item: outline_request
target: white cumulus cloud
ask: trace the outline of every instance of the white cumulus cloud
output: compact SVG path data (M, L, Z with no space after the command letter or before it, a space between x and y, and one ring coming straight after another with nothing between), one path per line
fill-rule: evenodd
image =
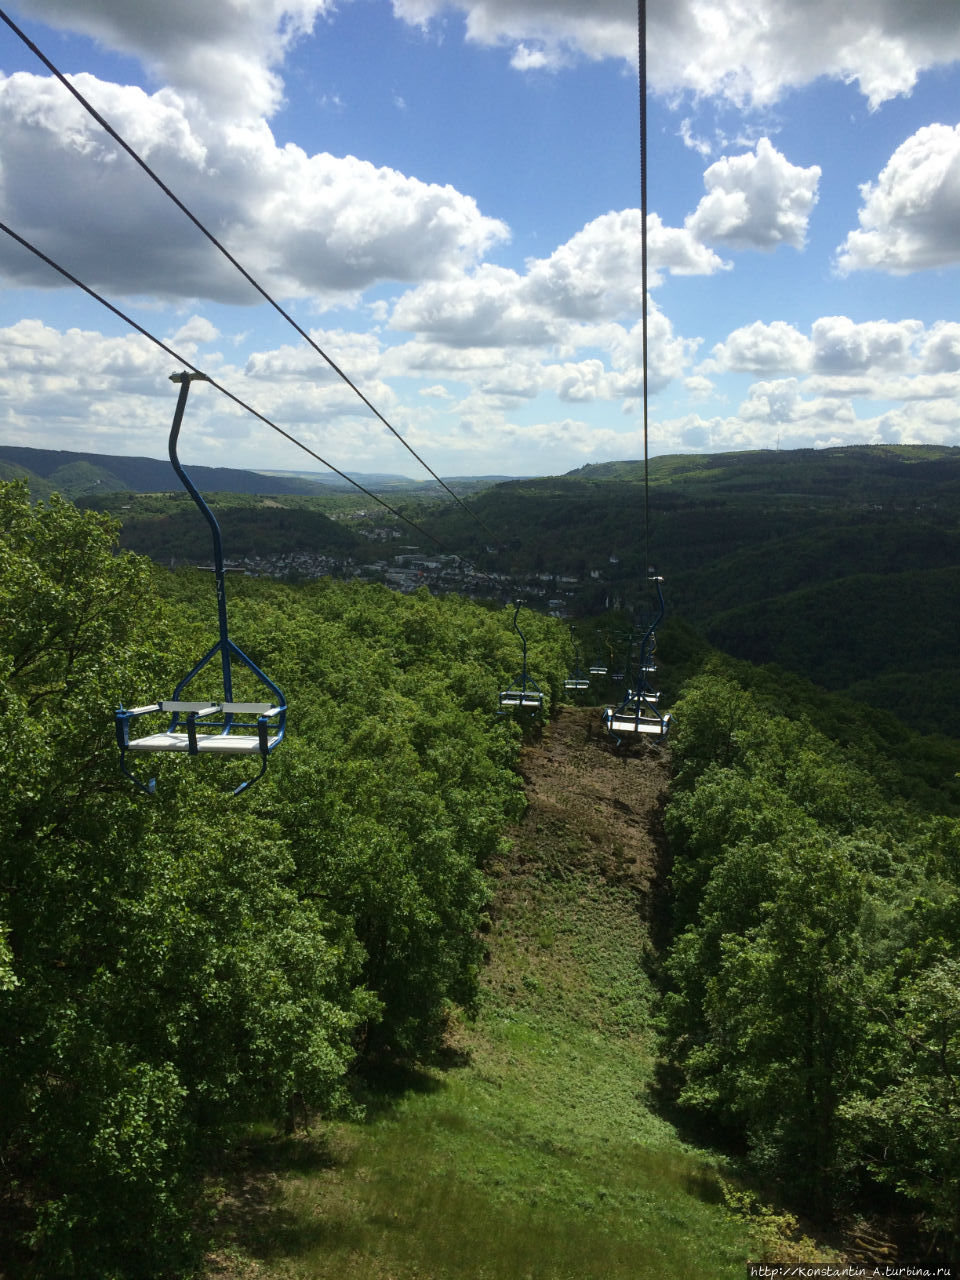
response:
M769 324L758 321L732 332L723 343L717 344L713 349L708 371L717 369L749 372L802 371L808 368L813 350L811 341L792 326L782 321L775 321Z
M897 322L877 321L855 323L847 317L821 317L812 326L813 359L812 366L817 373L841 374L856 373L877 369L894 370L905 369L912 358L912 345L923 330L922 324L914 319Z
M202 115L188 118L182 99L168 89L149 95L137 87L112 85L85 74L74 80L206 225L270 291L288 297L308 295L326 302L358 293L380 280L416 281L453 275L476 262L492 244L508 237L504 223L481 214L474 200L448 185L431 184L350 156L310 155L294 145L279 147L265 121L229 125ZM21 73L0 78L0 207L6 222L87 283L120 294L150 293L163 298L205 298L248 303L259 300L248 284L52 79ZM19 247L0 243L0 268L19 283L48 285L60 282Z
M923 343L922 352L923 367L928 371L934 373L946 372L951 373L960 371L960 323L952 322L939 322L933 328Z
M161 3L115 0L17 0L16 10L53 26L91 36L109 48L137 57L160 84L168 85L204 103L207 109L231 118L270 115L282 101L282 82L278 70L291 43L312 29L317 18L333 11L334 0L167 0Z
M440 282L427 283L406 293L397 303L391 319L391 328L409 331L457 346L540 345L550 342L564 342L570 325L616 320L626 314L638 314L642 306L641 271L641 211L630 209L598 216L546 258L528 260L525 273L484 263L471 273ZM676 275L711 274L726 267L715 253L698 242L688 230L665 227L656 215L648 216L650 287L661 282L665 271Z
M867 0L803 0L674 0L669 4L648 6L648 73L653 87L661 93L723 96L742 106L772 104L788 90L825 76L857 85L871 107L911 91L922 70L947 64L960 57L960 31L954 0ZM543 51L545 58L611 58L636 63L636 5L626 0L518 0L393 0L395 14L420 28L454 10L465 15L467 39L487 45Z
M798 249L804 246L809 218L816 200L821 169L817 166L803 167L792 165L765 137L758 141L755 152L720 159L705 170L704 179L707 192L692 215L686 219L686 227L696 239L717 242L736 247L769 250L784 242Z
M860 187L864 203L859 215L860 228L850 232L837 255L840 272L871 269L899 274L960 263L960 125L933 124L922 128L898 147L876 181Z

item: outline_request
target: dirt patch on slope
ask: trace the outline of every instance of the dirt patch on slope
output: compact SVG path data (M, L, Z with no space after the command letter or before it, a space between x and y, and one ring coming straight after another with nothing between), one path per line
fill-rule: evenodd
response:
M662 882L665 847L662 831L662 812L669 784L669 747L665 742L642 739L626 749L617 749L601 725L601 707L563 707L543 730L541 741L524 746L519 767L526 785L528 808L521 822L512 832L516 870L533 859L562 875L563 868L594 869L609 882L635 891L641 916L650 920L658 883Z

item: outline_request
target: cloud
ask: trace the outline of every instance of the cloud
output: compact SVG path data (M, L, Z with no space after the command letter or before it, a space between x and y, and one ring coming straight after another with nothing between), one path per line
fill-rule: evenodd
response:
M170 339L171 344L175 345L180 343L205 344L216 340L220 335L219 330L207 319L198 315L194 315L187 322L180 326Z
M350 156L310 155L294 145L278 147L266 122L227 124L200 115L188 120L183 100L169 89L150 95L136 87L111 85L83 73L74 81L198 216L267 289L284 297L308 296L327 302L354 296L377 281L436 279L464 270L509 233L502 222L482 215L474 200L451 187L428 183ZM257 294L52 79L20 73L0 79L0 208L8 223L94 287L125 295L149 293L162 298L209 298L237 303L258 302ZM60 282L19 247L0 244L0 266L18 283L52 285Z
M636 331L609 325L582 328L582 340L604 341L609 355L553 360L538 352L447 348L417 340L380 350L376 336L318 329L314 336L337 358L357 367L365 390L415 448L446 469L501 471L508 456L511 471L542 474L565 470L586 461L639 456L642 440L635 394L640 386ZM914 337L917 360L899 372L882 335L859 335L888 367L871 371L763 379L752 384L733 415L659 417L654 406L650 437L655 451L706 451L770 447L794 448L884 440L908 443L955 443L960 371L913 372L914 365L951 360L960 327L943 325ZM57 330L31 319L0 330L0 426L8 443L162 457L174 400L168 359L138 336L117 338L81 329ZM340 468L413 470L409 457L311 351L285 346L251 355L244 370L212 356L209 371L244 399ZM183 456L190 462L255 468L305 465L302 454L208 388L199 387L191 398ZM388 380L416 380L424 393L403 399ZM571 417L533 402L544 393L573 408ZM862 399L897 401L881 415L863 411ZM670 340L668 322L658 318L658 345ZM605 406L619 399L624 412L615 418ZM673 339L680 359L685 354L680 339Z
M92 449L107 453L161 455L170 415L169 360L139 334L110 338L98 332L73 328L61 331L36 320L26 319L0 330L0 423L5 441L33 447Z
M722 343L717 344L698 372L732 371L758 373L784 372L816 375L825 380L891 373L950 372L954 360L960 368L960 325L938 326L928 336L918 320L855 322L844 316L819 317L812 325L809 339L784 321L767 324L758 321L733 331Z
M285 381L308 380L312 382L327 382L346 386L345 382L313 348L301 343L251 353L247 359L244 370L245 376L264 381ZM376 335L359 333L347 330L326 330L314 328L310 330L311 337L339 368L349 372L352 380L365 380L376 376L382 360L382 350Z
M614 316L642 307L641 249L642 217L639 210L631 209L611 212L594 219L546 259L529 261L525 288L531 300L548 308L552 313L572 319L591 319ZM713 274L724 265L715 253L697 241L686 229L664 227L658 215L648 216L648 256L652 271L648 284L653 288L662 281L663 270L682 275Z
M922 70L946 65L960 57L960 25L953 20L952 0L847 0L841 5L834 0L750 0L675 0L670 5L650 6L648 17L648 72L653 88L660 93L725 97L739 106L772 104L790 90L825 76L848 83L856 83L872 109L890 98L910 92ZM636 60L636 8L622 0L595 0L587 7L579 0L393 0L395 14L421 29L451 10L465 15L467 39L481 44L543 51L544 57Z
M938 322L924 341L922 348L923 369L933 373L960 371L960 324L953 322Z
M828 424L833 427L839 422L849 425L855 421L856 416L851 402L829 397L805 399L799 381L790 379L757 382L750 389L748 397L739 408L739 417L745 421L761 422L773 426L791 425L796 427L815 423L818 432Z
M132 3L128 0L85 0L81 6L73 0L18 0L17 9L54 27L89 35L109 48L138 57L158 83L172 87L204 103L207 110L228 118L270 116L282 102L282 82L277 70L293 41L312 30L316 19L334 11L334 0L220 0L165 0L161 3Z
M642 348L640 323L630 328L612 322L567 328L565 348L533 345L487 345L459 346L418 337L383 350L381 372L386 378L440 378L469 389L467 402L471 411L514 408L545 393L570 403L631 401L642 393ZM675 336L668 320L654 309L649 322L649 374L651 391L658 391L682 375L697 348L694 342Z
M775 321L769 324L758 321L731 332L726 340L713 348L711 359L703 365L706 371L727 370L761 373L787 370L798 371L806 369L809 365L812 353L812 343L791 325L781 321Z
M510 61L511 65L514 69L522 71L541 70L555 71L566 64L566 59L556 51L549 51L542 48L538 49L528 48L522 41L515 48Z
M813 360L812 370L819 373L836 374L860 373L870 370L905 370L912 358L911 347L924 328L920 321L908 320L899 322L875 321L856 324L847 317L823 317L812 325Z
M60 331L33 319L0 330L0 430L5 441L32 447L91 450L111 454L163 457L176 395L168 378L172 370L169 358L136 334L114 339L92 330L71 329ZM247 371L214 356L204 361L206 370L231 391L333 463L359 466L390 453L387 432L341 380L325 373L326 366L311 352L313 364L308 366L302 351L283 348L251 358ZM199 385L191 395L182 452L187 461L236 467L305 466L301 452L213 389ZM395 392L373 372L364 376L364 388L381 409L402 424L403 417ZM339 355L355 354L345 343L342 353L333 333L321 335ZM298 376L282 377L284 364L296 364Z
M703 400L712 397L716 389L715 383L705 376L699 374L684 378L684 388L693 399Z
M703 174L707 193L684 225L695 239L722 243L733 247L769 250L784 242L798 249L804 246L808 221L816 199L821 170L817 165L806 168L792 165L765 137L758 141L755 152L733 157L725 157L711 165Z
M465 347L538 346L550 343L553 331L549 316L544 308L529 304L524 296L524 281L517 271L483 263L474 273L456 280L422 285L404 294L395 306L390 323L392 329L412 332L448 345Z
M409 331L454 346L537 346L566 340L572 324L601 322L639 313L642 307L641 272L641 211L630 209L598 216L546 258L528 260L525 273L485 263L471 273L445 281L421 285L399 298L390 321L392 329ZM679 275L711 274L726 267L715 253L698 242L688 230L665 227L656 215L648 216L650 287L662 281L664 271Z
M837 265L841 273L870 269L899 274L960 263L960 126L934 124L922 128L897 148L875 182L862 185L860 189L864 203L859 215L860 228L850 232L839 251Z
M713 152L713 145L709 140L694 135L692 121L688 117L681 121L679 135L683 143L687 148L696 152L704 159L708 158Z

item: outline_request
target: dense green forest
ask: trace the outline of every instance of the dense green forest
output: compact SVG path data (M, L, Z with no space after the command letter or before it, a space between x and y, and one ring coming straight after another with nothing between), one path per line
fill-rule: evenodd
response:
M429 529L490 570L506 558L515 570L579 575L572 606L577 617L589 617L617 604L635 608L645 575L643 515L648 495L650 556L667 585L671 615L680 615L723 651L759 663L776 662L831 690L849 693L928 731L960 736L960 696L955 661L960 612L957 578L960 566L960 448L924 446L861 446L842 448L653 458L647 478L640 463L608 463L553 477L502 484L473 499L474 511L502 536L503 552L492 554L481 531L452 505L424 516Z
M209 1168L256 1123L287 1124L356 1107L356 1077L376 1064L421 1061L439 1049L452 1009L472 1010L483 960L489 869L524 801L517 764L521 727L496 715L497 694L519 666L511 609L334 581L230 580L232 632L244 649L285 691L291 706L289 735L263 780L237 801L229 794L244 772L233 760L160 758L155 799L138 796L118 774L112 709L165 696L211 642L216 622L209 574L165 570L117 547L114 523L57 498L32 506L23 484L0 486L0 661L3 665L0 896L0 1157L6 1174L0 1248L11 1276L89 1280L152 1280L197 1274L204 1245ZM647 959L660 990L660 1104L725 1150L760 1196L801 1210L824 1229L867 1212L901 1235L916 1257L960 1262L960 789L960 743L918 735L894 713L828 694L791 672L722 657L682 620L663 628L659 644L675 723L658 955ZM565 623L525 613L530 667L554 706L573 653Z
M32 508L20 486L4 487L0 517L0 633L3 637L2 888L2 1156L6 1174L3 1255L18 1275L109 1277L187 1275L196 1263L198 1198L206 1161L246 1121L347 1104L350 1067L386 1055L423 1056L436 1046L450 1001L469 1007L482 954L479 934L487 893L483 871L522 795L513 766L519 729L494 715L498 689L517 665L517 646L506 611L323 581L296 589L272 582L237 581L232 600L234 630L247 652L289 692L293 728L274 765L244 803L232 801L233 761L161 759L155 801L143 800L118 776L112 709L167 695L207 646L216 621L209 575L170 575L129 554L116 555L110 522L60 500ZM563 679L565 638L549 620L530 619L530 651L548 695Z
M166 491L172 488L169 462L160 459L41 449L22 446L0 445L0 479L25 478L37 497L54 490L72 499L105 493L145 493ZM225 467L190 466L197 485L205 490L252 495L317 495L351 489L351 482L331 472L262 473ZM431 489L434 482L413 481L401 476L359 473L354 478L368 488L387 489Z
M670 607L725 652L758 663L776 662L828 689L849 694L927 731L960 736L960 690L954 660L960 615L957 575L960 571L960 448L926 446L858 446L820 450L769 451L653 458L646 478L641 463L606 463L554 477L504 482L469 493L469 512L421 484L390 497L397 508L440 544L482 572L501 575L526 592L553 578L545 597L560 596L563 608L576 620L596 618L614 607L636 608L644 575L644 512L649 497L649 555L666 581ZM406 548L434 554L438 545L362 496L331 492L321 497L226 495L216 498L227 528L229 554L300 552L328 557L322 572L344 572ZM64 490L79 501L117 516L123 524L122 545L164 563L207 561L205 534L184 497L108 493L103 483ZM31 479L35 497L48 496L49 480ZM369 541L372 529L389 540Z
M822 1222L868 1198L907 1219L911 1203L926 1236L956 1268L960 1259L960 954L960 828L934 793L892 795L889 770L866 742L844 749L808 715L787 715L770 679L719 657L687 685L675 708L674 781L665 819L672 857L672 941L664 956L664 1093L708 1122L720 1139L743 1150L748 1167Z

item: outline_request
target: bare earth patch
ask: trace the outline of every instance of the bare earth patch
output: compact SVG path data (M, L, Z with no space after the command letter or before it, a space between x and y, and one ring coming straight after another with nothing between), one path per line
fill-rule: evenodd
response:
M521 823L510 833L516 842L515 855L520 865L533 855L550 864L560 857L569 868L598 870L607 882L630 888L637 894L641 917L650 919L654 886L660 875L663 853L661 818L669 784L669 745L644 739L626 749L617 749L601 725L601 707L562 707L544 730L541 741L524 747L519 768L526 784L528 808Z

